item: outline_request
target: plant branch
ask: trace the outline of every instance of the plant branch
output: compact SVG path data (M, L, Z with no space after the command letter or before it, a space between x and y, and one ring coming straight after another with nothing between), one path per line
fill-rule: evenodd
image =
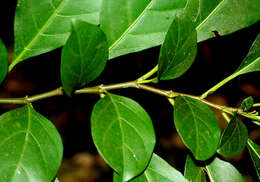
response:
M156 65L153 69L144 75L137 79L137 83L141 84L142 83L147 83L147 79L149 78L158 71L158 65ZM153 81L156 79L152 79Z
M256 103L252 106L255 107L260 107L260 103Z
M239 108L235 108L219 105L208 101L204 99L201 99L201 97L183 93L175 92L171 90L165 90L157 88L147 85L138 83L138 79L134 81L107 85L105 85L101 84L101 85L90 87L88 87L81 89L75 91L74 94L102 94L106 92L107 91L126 88L134 88L147 91L166 97L170 99L174 98L178 96L187 96L200 101L216 109L220 110L224 112L232 115L235 113L237 113L241 115L251 119L255 121L260 121L260 116L259 116L249 113L243 111ZM56 96L60 96L65 94L64 93L61 87L52 91L51 91L36 95L32 96L27 96L23 98L6 98L0 99L0 103L7 104L23 104L30 103L48 98Z

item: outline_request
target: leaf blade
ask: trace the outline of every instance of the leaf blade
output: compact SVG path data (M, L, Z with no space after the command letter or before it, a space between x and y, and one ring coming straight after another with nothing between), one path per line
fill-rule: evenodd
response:
M259 180L260 178L260 146L255 144L256 143L253 143L249 138L248 141L247 147L249 151L251 158L254 164L255 169Z
M207 105L197 100L184 96L179 96L175 99L174 110L174 123L178 133L179 133L185 145L190 149L194 156L196 160L206 160L216 153L220 138L220 128L217 120L214 114Z
M108 93L108 94L95 105L91 115L91 129L93 140L99 152L110 166L122 176L125 181L129 180L142 172L147 165L151 157L155 143L155 136L151 119L144 109L136 102L128 98Z
M16 181L23 182L35 182L33 181L42 182L51 181L55 177L61 163L63 150L61 139L56 129L51 122L35 111L29 106L25 106L8 112L0 116L1 144L0 152L1 154L0 159L1 163L0 164L1 171L0 178L1 181L8 181L12 182Z
M100 28L96 26L82 21L77 20L72 22L72 33L62 50L61 73L61 79L63 87L67 95L71 96L74 89L79 88L87 84L97 78L102 72L105 67L108 57L108 47L105 35Z
M0 66L1 64L0 69L0 84L2 83L6 76L8 72L8 53L6 48L4 44L0 38Z
M189 180L193 182L206 182L206 177L204 172L203 169L204 166L198 166L188 154L187 156L185 166L185 171L184 176Z

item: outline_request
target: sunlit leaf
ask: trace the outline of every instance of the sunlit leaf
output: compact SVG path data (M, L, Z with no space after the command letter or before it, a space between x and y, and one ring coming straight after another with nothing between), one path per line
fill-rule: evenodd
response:
M99 152L105 160L116 172L122 176L125 181L129 180L138 175L145 169L152 155L155 143L155 136L152 122L149 116L143 108L136 102L128 98L108 93L104 98L100 99L93 109L91 117L91 130L94 142Z
M191 17L197 28L198 36L198 42L211 38L215 36L213 31L217 31L219 35L225 35L249 26L260 20L260 1L258 0L198 0L188 0L188 3L185 12Z
M236 168L229 163L221 160L217 158L215 158L210 164L206 166L207 173L209 177L212 182L245 182L245 180L243 177Z
M24 106L24 107L9 111L0 116L0 172L0 182L45 182L52 181L55 177L61 163L63 150L62 141L56 129L52 123L34 110L31 106Z
M103 29L107 36L110 48L110 58L116 57L130 53L140 51L152 47L156 46L161 44L168 29L172 21L173 16L177 13L181 12L185 6L187 0L104 0L102 5L101 18L101 28Z
M18 0L17 6L15 14L15 50L14 59L9 69L11 69L18 63L26 59L52 50L64 45L70 33L70 23L72 18L76 18L95 24L99 24L99 13L102 0L54 0Z
M8 71L8 55L7 50L4 44L0 38L0 84L2 83L6 76Z
M248 138L248 142L247 147L250 153L250 155L254 164L255 169L258 176L259 181L260 179L260 146L258 145L257 145L250 140Z
M238 117L234 116L228 125L225 129L223 133L218 151L218 153L219 153L224 156L230 158L234 158L240 155L244 149L246 145L248 137L248 132L246 127Z
M188 180L184 178L184 176L178 171L171 166L165 161L161 158L155 154L153 154L152 158L146 170L139 176L128 182L161 182L159 181L166 182L188 182ZM114 178L113 182L122 182L121 176L114 172Z
M217 150L220 139L221 132L219 127L218 122L214 114L208 106L200 101L194 99L189 97L178 96L175 100L174 109L174 120L175 126L183 141L186 146L190 149L194 156L196 160L205 160L209 158L214 155Z
M193 160L188 154L187 157L185 165L185 176L189 181L196 182L206 182L206 177L204 172L203 169L204 166L201 167L201 166L196 165L196 164Z
M90 82L99 76L103 70L106 64L108 57L108 45L106 41L106 37L99 27L82 21L73 21L72 29L72 33L70 37L66 43L62 51L61 72L61 78L64 90L65 90L66 94L71 95L73 90L76 88L79 88Z
M196 56L197 50L197 33L189 17L182 15L175 17L168 31L160 51L158 77L161 80L167 80L176 78L180 76L187 71L192 64Z

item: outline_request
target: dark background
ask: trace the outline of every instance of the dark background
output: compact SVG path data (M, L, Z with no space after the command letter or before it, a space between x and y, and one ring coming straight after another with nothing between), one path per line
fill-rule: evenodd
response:
M98 154L92 141L90 130L90 116L93 106L100 97L97 95L81 95L70 98L65 96L47 99L33 103L36 110L54 123L58 129L63 139L64 147L64 159L58 176L61 182L92 182L102 181L107 182L112 181L112 171ZM236 32L230 35L215 38L199 43L198 48L198 54L196 60L191 68L180 78L170 81L162 81L154 86L159 88L168 89L195 95L199 95L235 71L247 53L256 36L260 33L260 21L250 27ZM164 97L136 89L126 89L112 92L114 93L129 97L137 101L145 108L152 118L156 132L157 142L155 152L166 160L177 169L183 172L187 150L176 133L172 119L173 118L172 107ZM37 94L57 88L61 85L59 68L60 66L60 58L61 48L51 52L35 57L29 59L20 64L10 73L0 88L0 97L22 97L29 95ZM158 47L137 53L124 56L109 61L104 71L100 77L90 85L115 83L133 80L147 72L156 65L160 48ZM260 94L259 73L255 72L240 76L224 86L208 99L216 103L229 106L238 107L243 99L253 95L255 102L260 102ZM10 61L12 57L14 40L13 33L14 12L16 4L16 0L9 0L2 4L0 8L1 16L1 24L0 37L8 48ZM248 152L246 149L239 157L229 160L245 177L248 182L257 181L257 177L251 160ZM242 119L249 129L249 137L259 144L260 131L256 125L251 124L247 119ZM20 106L13 105L0 105L0 112L2 113ZM226 123L219 112L215 111L222 129L225 127Z

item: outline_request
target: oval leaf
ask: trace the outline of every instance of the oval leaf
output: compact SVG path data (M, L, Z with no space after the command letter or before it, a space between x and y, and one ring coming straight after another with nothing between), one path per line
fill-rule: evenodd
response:
M184 176L178 171L171 166L165 161L157 155L155 154L153 154L152 158L146 170L139 176L129 181L132 182L160 182L158 181L167 182L188 182L188 180L184 178ZM121 176L114 172L114 178L113 182L122 182Z
M245 182L245 180L243 177L236 168L229 163L221 160L217 158L216 158L207 166L206 167L207 173L209 177L212 182Z
M195 59L197 51L197 33L193 25L187 16L184 16L183 14L175 17L168 31L165 39L161 48L158 66L159 66L158 75L158 80L166 80L173 79L179 77L187 71L192 64Z
M108 39L110 52L109 59L130 53L140 51L152 47L156 46L161 44L170 25L172 21L173 16L183 10L186 4L186 0L162 0L164 1L156 0L104 0L102 5L101 18L101 27L105 32Z
M174 109L174 120L175 126L183 141L186 146L190 149L194 156L196 160L204 160L208 159L215 154L218 147L219 142L221 133L219 125L217 120L214 114L208 106L200 101L193 99L189 97L178 96L175 100Z
M234 158L240 155L244 149L246 145L248 137L248 132L246 127L242 122L240 119L235 116L232 119L226 128L223 133L218 151L220 154L228 158Z
M245 99L243 101L241 105L241 106L243 110L243 111L247 112L248 111L252 108L254 104L254 100L252 96L248 97Z
M196 165L196 164L193 160L188 154L187 157L185 165L185 176L189 181L196 182L206 182L206 177L204 172L203 169L204 166L202 166Z
M14 28L15 34L15 52L14 59L9 69L11 69L18 63L26 59L52 50L64 45L70 33L70 23L72 18L82 19L83 20L91 23L98 24L99 22L99 13L102 1L103 0L54 0L41 0L40 2L37 0L18 0L15 15L15 24Z
M0 38L0 84L2 83L6 76L8 71L8 55L7 50L4 44Z
M185 13L189 15L194 23L195 23L198 34L198 42L214 37L215 35L212 31L217 31L221 36L224 35L229 34L240 29L247 27L251 25L260 20L260 0L249 0L251 1L245 0L188 0L187 7L186 5Z
M62 51L61 72L61 76L62 84L66 94L71 95L73 90L76 88L79 88L90 82L99 76L103 70L106 64L108 57L108 45L106 41L106 37L100 28L94 25L81 21L73 21L72 29L72 33Z
M99 152L113 169L122 176L125 181L129 180L138 175L145 169L152 155L155 144L155 136L152 122L149 116L143 108L136 102L128 98L111 94L108 94L95 105L91 117L91 130L94 142Z
M255 144L256 143L253 143L249 138L248 141L247 147L249 151L251 157L255 167L257 175L258 175L258 179L260 180L260 146Z
M55 177L61 163L63 150L62 141L56 129L52 123L34 110L30 105L7 112L0 116L0 167L1 171L0 176L0 181L17 182L45 182L52 181Z
M247 55L237 70L236 70L235 74L238 75L239 75L251 72L260 71L260 34L259 34L251 47L248 54Z

